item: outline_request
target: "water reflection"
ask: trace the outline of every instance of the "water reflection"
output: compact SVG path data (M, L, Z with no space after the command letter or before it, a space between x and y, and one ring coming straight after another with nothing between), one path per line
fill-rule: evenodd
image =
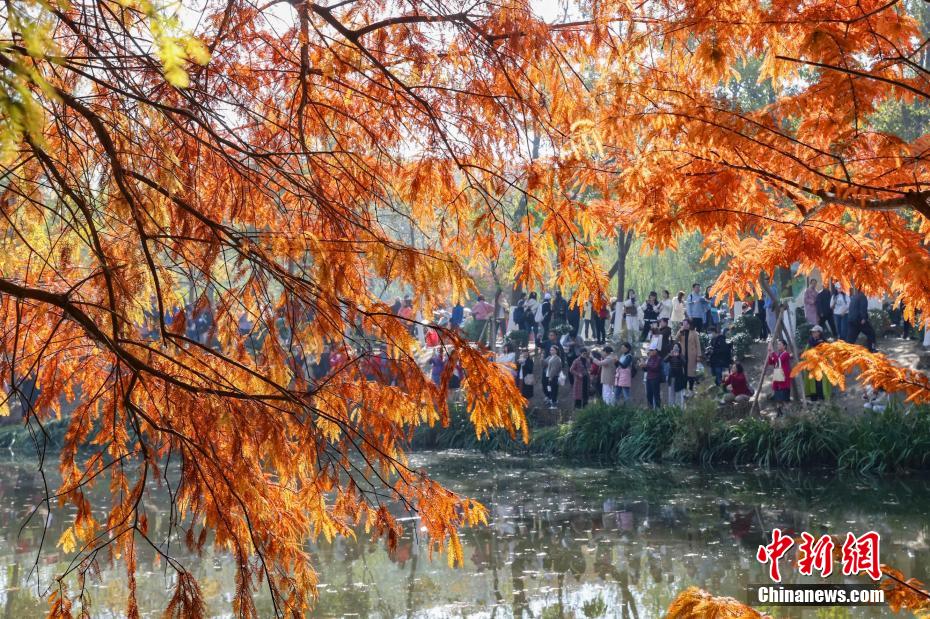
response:
M403 617L659 617L679 590L693 584L742 599L748 583L765 582L765 570L754 561L755 550L774 526L790 532L835 533L875 529L882 534L882 560L919 579L930 582L930 549L926 543L930 482L927 478L889 479L840 478L795 472L711 471L657 467L616 470L571 467L543 460L480 457L450 453L414 455L413 466L424 466L457 491L481 498L491 512L491 525L464 531L465 568L450 570L441 556L429 558L417 540L416 520L407 520L408 532L392 554L360 535L357 542L342 540L312 548L320 576L320 597L314 616ZM23 517L41 498L34 463L5 462L0 465L0 608L4 617L41 617L47 608L36 593L65 568L67 559L53 546L66 523L52 520L37 570L33 569L45 514L41 513L20 532ZM206 549L202 557L181 552L183 563L200 579L214 616L229 616L234 575L229 560ZM151 615L163 608L172 578L152 555L141 560L140 607ZM104 569L100 580L91 586L95 617L122 616L126 582L119 571ZM872 617L886 614L882 609L852 609L828 616ZM779 617L818 617L817 610L778 609ZM164 510L152 509L149 517L156 531L164 529L167 517ZM782 571L786 582L806 582L786 565ZM266 596L259 594L259 613L272 615Z

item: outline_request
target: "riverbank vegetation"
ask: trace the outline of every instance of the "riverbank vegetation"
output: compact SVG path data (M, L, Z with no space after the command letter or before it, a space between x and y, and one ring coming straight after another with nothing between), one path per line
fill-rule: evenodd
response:
M595 404L581 411L571 422L535 428L528 443L512 440L505 432L495 432L477 441L460 406L456 408L448 428L424 428L415 433L413 448L430 449L457 448L539 454L625 465L643 462L666 462L705 465L731 464L770 467L823 467L867 473L885 473L930 469L930 416L921 408L890 407L883 412L853 416L833 406L814 407L810 411L775 419L755 417L728 419L712 400L697 400L684 408L668 407L656 410Z

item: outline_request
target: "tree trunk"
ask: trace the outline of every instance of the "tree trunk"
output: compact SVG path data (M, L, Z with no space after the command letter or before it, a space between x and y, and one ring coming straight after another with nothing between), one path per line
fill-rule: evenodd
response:
M520 196L517 207L514 212L513 219L514 227L519 231L520 222L526 215L528 211L528 187ZM511 284L510 299L512 305L515 305L523 292L523 283L516 278ZM541 137L538 133L534 135L531 150L531 161L538 159L541 141Z
M625 231L622 229L618 229L617 244L617 259L608 273L608 278L612 278L616 273L617 277L617 298L619 302L624 299L626 259L631 248L633 239L633 230Z

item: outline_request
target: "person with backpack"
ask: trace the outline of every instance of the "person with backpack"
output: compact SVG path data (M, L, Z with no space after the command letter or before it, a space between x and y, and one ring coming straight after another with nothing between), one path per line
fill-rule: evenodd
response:
M725 333L715 329L715 334L711 342L707 355L710 367L714 375L715 385L720 386L723 380L723 372L733 363L732 352L732 346L726 339Z

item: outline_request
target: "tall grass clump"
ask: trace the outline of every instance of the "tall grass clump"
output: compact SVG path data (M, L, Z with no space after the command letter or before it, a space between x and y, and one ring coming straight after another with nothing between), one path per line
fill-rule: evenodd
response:
M731 420L724 417L713 400L690 400L685 408L667 407L654 410L635 407L594 404L577 413L573 421L554 426L532 429L530 445L526 445L499 431L480 441L476 438L464 410L455 408L449 428L418 429L412 446L419 448L442 449L452 448L541 454L606 463L668 462L707 465L714 464L749 464L765 468L784 467L820 467L871 473L884 473L913 469L930 469L930 407L889 407L885 412L853 414L829 405L814 406L807 412L776 419L753 417Z

